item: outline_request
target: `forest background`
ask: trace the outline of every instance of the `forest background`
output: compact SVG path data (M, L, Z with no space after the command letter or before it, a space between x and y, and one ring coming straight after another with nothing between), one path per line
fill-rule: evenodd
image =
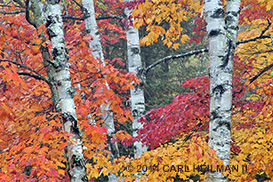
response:
M95 59L90 44L98 34L90 35L85 21L91 14L86 13L84 3L78 0L50 1L16 0L12 1L0 1L1 22L0 27L0 90L0 181L73 181L72 168L82 167L84 175L80 177L82 181L113 181L117 180L130 181L137 180L160 181L200 181L206 178L207 173L201 170L192 170L194 165L216 166L224 164L208 145L209 133L209 71L208 38L204 16L203 1L186 0L170 1L159 0L122 2L113 0L104 0L94 1L95 16L101 40L105 62L100 58ZM246 0L241 2L239 22L239 29L234 58L232 109L232 117L230 166L247 166L247 172L224 170L222 174L235 181L264 181L272 179L273 155L272 107L272 49L273 45L272 30L272 12L273 2L269 0ZM76 107L76 119L61 112L58 107L59 98L55 96L60 85L53 76L54 58L58 57L60 49L54 52L54 30L50 32L51 23L46 16L44 3L62 5L61 20L66 46L72 85L68 90ZM129 73L126 31L133 25L139 29L140 45L140 52L143 68L133 73ZM141 120L143 126L134 138L132 123L134 118L131 112L131 101L130 90L139 85L144 89L146 114ZM69 155L69 145L77 145L78 141L73 139L74 133L80 137L84 160ZM133 144L139 140L149 148L139 159L134 155L135 149ZM112 113L114 122L114 133L110 134L105 117ZM143 169L143 167L159 166L160 169L165 165L177 167L172 170ZM74 128L69 132L64 130L66 121L70 120ZM125 8L134 9L131 16L126 17ZM176 170L181 166L190 166L189 170ZM223 1L224 10L227 2Z

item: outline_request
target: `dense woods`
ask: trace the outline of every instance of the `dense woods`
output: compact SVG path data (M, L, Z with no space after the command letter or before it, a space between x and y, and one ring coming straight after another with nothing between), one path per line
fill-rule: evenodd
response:
M272 12L273 2L268 0L128 0L1 0L0 4L0 173L0 181L70 181L74 182L89 181L213 181L269 181L273 179L273 160L272 95L273 57Z

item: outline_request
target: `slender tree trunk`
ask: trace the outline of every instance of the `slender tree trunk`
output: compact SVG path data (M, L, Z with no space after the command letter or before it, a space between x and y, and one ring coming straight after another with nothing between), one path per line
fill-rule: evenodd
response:
M127 30L126 29L127 42L128 64L129 72L132 72L137 73L138 79L143 82L144 81L143 74L139 72L143 69L140 55L140 51L139 36L138 29L133 27L134 26L129 26ZM139 118L143 116L145 111L145 103L143 87L143 83L138 84L140 85L135 85L134 89L130 89L131 97L131 109L134 119L132 126L133 124L133 136L135 137L138 135L137 132L139 129L143 127L141 123L137 121L139 120ZM143 153L147 151L147 147L143 146L141 142L135 142L134 145L135 149L134 153L135 157L140 157ZM126 8L125 13L128 19L132 12L133 11ZM125 2L130 2L130 0L125 0Z
M101 64L105 65L104 57L102 49L101 40L100 35L98 31L95 15L94 1L92 0L82 0L82 4L84 8L85 14L89 14L90 16L89 17L85 19L85 23L87 32L93 37L93 40L89 42L89 47L92 48L92 54L97 61L103 63ZM105 122L106 125L108 138L112 138L115 133L115 128L114 124L113 113L109 108L109 104L101 106L103 114L102 118ZM116 152L116 156L119 157L119 152L117 142L114 143L112 147L110 141L108 144L108 148L112 153L112 159L114 156L114 151ZM118 181L118 177L113 174L108 175L109 181L113 182ZM106 85L109 90L110 88L107 82L105 82L105 86Z
M56 85L56 79L55 72L53 66L48 62L52 59L51 58L48 48L45 46L41 45L40 48L41 54L42 52L43 63L46 68L47 72L47 76L51 84L49 85L51 92L52 104L53 110L54 110L58 112L60 111L60 108L58 103L59 101L59 97L57 89L55 85ZM38 32L38 29L41 25L45 23L43 19L43 13L42 8L43 4L42 4L41 0L31 0L31 4L30 8L33 14L33 20L32 22L34 26L37 30ZM43 32L38 36L42 37L43 41L46 41L46 38Z
M63 120L64 130L72 134L69 138L67 149L67 154L69 166L69 170L70 180L73 182L77 182L88 181L86 174L86 170L81 138L81 132L78 123L73 96L74 92L71 86L71 82L69 66L68 60L69 58L64 37L63 26L60 1L58 0L47 0L46 13L46 21L47 33L52 43L52 50L53 60L51 63L55 70L57 85L59 96L59 102L62 114Z
M223 160L225 165L229 164L230 149L231 141L231 121L232 99L232 86L233 60L236 43L238 28L238 20L240 11L240 0L231 0L227 1L226 15L223 8L222 0L205 0L204 8L205 12L205 18L207 25L207 29L209 40L210 73L210 113L209 136L209 144L216 152L219 158ZM207 181L216 182L221 182L228 181L228 178L219 172L207 173Z

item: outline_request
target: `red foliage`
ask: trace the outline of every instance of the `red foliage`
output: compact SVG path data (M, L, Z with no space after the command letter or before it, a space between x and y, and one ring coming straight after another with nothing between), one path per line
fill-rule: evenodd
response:
M154 148L159 146L159 144L164 143L172 139L178 138L181 134L185 134L190 132L194 130L202 130L208 128L209 114L209 77L199 77L190 79L184 82L182 86L190 89L191 93L182 94L175 96L173 102L163 107L160 107L156 109L152 109L146 113L147 119L143 118L142 117L140 121L144 124L144 127L138 131L139 135L135 140L140 140L146 145L153 149Z

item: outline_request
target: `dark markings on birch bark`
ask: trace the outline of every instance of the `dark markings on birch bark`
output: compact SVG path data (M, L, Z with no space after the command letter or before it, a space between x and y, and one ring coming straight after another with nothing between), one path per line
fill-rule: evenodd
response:
M227 27L229 28L227 29L231 29L237 31L239 29L238 25L234 26L232 26L232 21L233 23L240 12L240 9L238 12L232 11L230 11L226 13L225 22L226 25L231 25Z
M70 95L73 99L76 93L76 90L72 87L70 87L67 91Z
M228 24L228 22L232 22L233 20L233 16L229 15L227 15L225 19L225 24Z
M231 126L230 122L221 120L218 122L218 126L214 129L212 130L216 131L219 127L225 126L229 131L231 130Z
M132 53L131 56L138 54L140 54L140 49L137 47L132 47L131 50Z
M53 37L57 36L51 29L47 29L46 32L48 34L49 38L50 41Z
M72 157L72 161L74 162L72 162L74 167L81 166L79 167L84 166L85 166L85 162L82 158L77 156L78 155L73 154Z
M57 86L61 86L63 81L70 81L70 79L68 78L60 80L57 81Z
M50 24L51 25L53 23L52 18L51 16L48 17L51 18L46 20L46 25L45 23L46 28L48 28Z
M67 122L67 121L71 121L72 122L71 129L73 131L80 136L81 136L81 132L79 126L78 127L78 122L77 118L74 117L73 114L66 112L62 114L63 122L63 124Z
M238 17L237 16L240 12L240 8L239 11L235 12L237 11L228 11L225 13L229 15L225 18L232 16L231 15L234 17ZM234 19L233 21L235 21Z
M52 53L54 57L55 57L62 54L62 52L57 50L57 48L54 48Z
M217 36L220 34L221 34L221 29L214 29L216 30L212 30L210 31L208 36L210 37Z
M211 130L215 131L220 127L225 126L229 131L231 128L231 124L227 121L223 120L223 117L218 114L220 112L217 110L215 110L211 112L210 119L211 121L218 120L217 125L216 127Z
M210 115L210 120L214 120L218 118L221 119L223 119L221 118L223 117L218 115L219 112L216 110L215 110L211 112Z
M135 117L139 116L138 110L136 109L135 108L132 112L132 116Z
M143 78L139 77L138 77L140 81L141 79L142 83L141 81L139 84L134 84L134 91L137 92L138 90L142 90L144 85L143 83Z
M98 31L94 34L96 35L100 35L100 32Z
M60 3L60 0L47 0L47 2L49 2L51 4L55 4Z
M227 54L224 56L223 56L222 60L223 64L219 66L221 67L219 68L225 68L227 66L230 59L232 48L232 41L230 40L228 40L227 45L228 43L228 47Z
M55 69L56 72L58 72L62 70L64 69L62 68L66 68L69 66L64 62L59 60L65 59L69 60L69 56L68 53L66 49L63 48L65 47L60 47L62 48L57 49L59 48L54 48L52 52L53 58L53 60L48 60L49 63L52 64ZM59 84L58 82L57 84Z
M216 94L217 96L219 92L220 96L222 96L222 95L226 90L226 88L225 90L223 85L217 85L214 89L213 87L212 93Z
M145 75L146 73L144 68L139 68L137 69L137 74L136 74L138 78L140 78L142 82L144 77L145 78ZM144 80L145 80L145 79Z
M223 9L221 8L219 8L215 11L214 12L211 16L213 18L224 18L224 16L225 14Z
M65 112L67 113L62 113L62 116L64 121L62 122L66 123L68 121L75 120L72 114L70 113Z

